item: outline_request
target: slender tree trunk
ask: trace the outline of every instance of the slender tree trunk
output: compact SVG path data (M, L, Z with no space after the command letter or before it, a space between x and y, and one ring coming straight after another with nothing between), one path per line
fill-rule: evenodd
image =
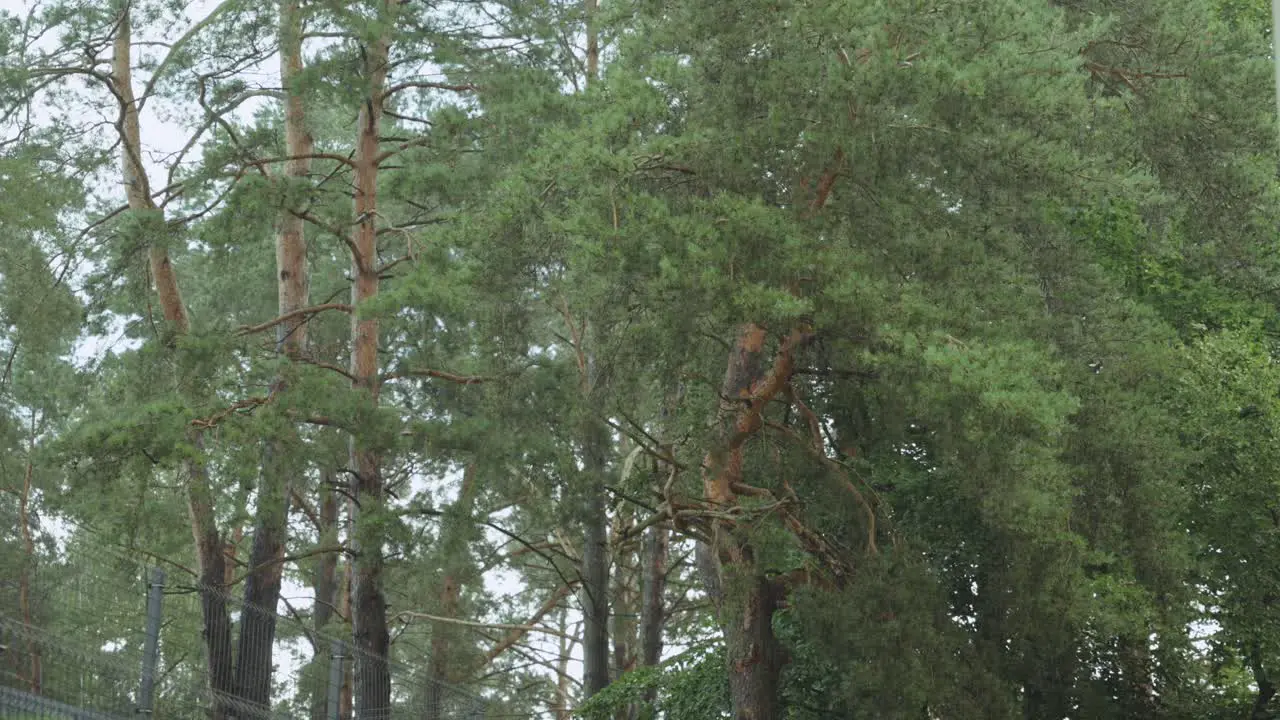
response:
M282 437L269 438L264 444L249 574L246 579L236 670L236 686L243 701L264 716L269 713L273 668L272 657L288 524L288 488L303 472L303 464L294 454L298 439L288 424ZM305 125L305 113L298 83L303 68L300 5L299 0L281 0L279 8L279 31L281 51L280 77L285 94L285 132L288 155L292 158L286 166L286 179L291 182L304 182L309 172L313 143ZM278 313L283 316L309 304L309 278L303 221L287 211L281 213L276 246L278 298ZM277 325L277 353L294 359L306 351L307 319L301 316ZM275 377L270 391L273 396L288 392L291 371L286 370Z
M599 69L599 36L596 23L598 14L599 0L584 0L584 7L586 19L586 34L587 38L586 57L587 85L593 84L598 77Z
M30 519L30 501L34 468L31 457L34 450L35 434L35 421L33 416L31 442L28 448L28 456L24 472L22 491L19 497L19 520L24 552L19 580L19 604L23 622L29 629L35 626L31 601L33 576L36 562L35 548ZM28 687L33 694L39 695L42 691L42 658L40 645L31 633L27 633L28 667Z
M771 720L781 717L779 689L786 656L772 629L772 617L778 606L778 595L775 587L752 567L749 576L745 564L733 569L740 573L746 585L741 591L735 591L723 606L722 616L729 662L730 691L736 720Z
M344 663L343 682L340 692L339 712L341 720L352 720L354 713L354 698L355 676L349 650ZM350 623L353 607L352 599L353 565L349 559L343 566L343 578L341 591L342 613L345 619Z
M1144 627L1138 635L1119 637L1119 645L1121 672L1128 687L1127 716L1131 718L1152 718L1161 716L1160 697L1154 685L1155 668L1149 643L1149 629Z
M210 688L214 696L213 720L223 720L227 715L226 702L233 694L231 628L223 584L225 565L221 536L216 524L212 492L201 456L204 439L198 430L190 430L187 438L196 450L194 457L185 461L188 506L200 573L202 611ZM112 83L120 105L122 176L130 210L141 215L161 213L152 200L148 180L141 163L141 136L137 105L132 86L130 5L124 2L113 45ZM190 322L163 237L148 237L151 277L166 327L167 344L190 331ZM150 233L162 232L162 228L152 225Z
M652 525L645 533L642 555L642 594L640 618L641 665L648 667L657 666L661 661L663 646L663 631L666 618L665 601L669 540L669 531L665 524ZM645 703L651 705L656 701L656 692L650 689L644 696Z
M391 694L390 671L386 661L390 644L383 584L383 551L386 508L381 452L356 433L351 441L352 495L356 500L353 521L354 557L353 592L353 631L356 648L355 712L359 720L380 720L389 716ZM353 305L360 308L379 293L379 277L376 222L378 205L379 140L391 37L388 29L366 51L367 96L358 117L358 133L355 156L355 188L354 209L357 220L353 252ZM352 351L350 368L354 387L361 392L369 413L377 410L379 389L378 320L359 311L352 317ZM393 28L398 0L384 0L381 9L384 23Z
M1253 707L1250 716L1250 720L1271 720L1277 716L1271 709L1271 703L1277 693L1277 688L1270 676L1264 664L1261 651L1256 642L1251 645L1249 656L1249 665L1254 677L1257 690Z
M438 614L443 617L459 618L459 605L463 582L470 565L469 546L475 525L473 516L477 487L475 463L471 463L465 468L458 497L447 512L441 532L440 545L444 569L438 600ZM447 622L432 622L431 641L426 694L426 720L441 720L445 718L445 694L451 668L458 668L452 651L457 627Z
M598 422L587 420L584 424L583 442L584 466L588 480L584 522L584 547L582 557L583 586L581 591L584 619L584 694L587 699L609 685L609 566L607 528L608 523L605 490L606 449L609 441L608 436ZM598 78L599 43L597 28L598 0L584 0L586 44L586 83L590 87ZM578 349L584 400L589 404L593 403L593 396L598 389L591 374L593 369L582 346L583 338L578 337Z
M316 600L313 616L314 627L318 636L324 633L332 618L339 601L339 586L337 572L339 553L327 553L318 557L313 584ZM337 474L330 468L321 468L320 476L319 541L322 546L338 544L338 499L333 489ZM319 641L316 646L312 665L317 668L315 676L317 680L312 692L311 713L312 720L327 720L327 685L331 663L331 649L325 641Z
M598 423L589 422L585 432L584 463L588 483L584 522L584 547L582 556L584 633L584 691L587 698L607 687L610 681L609 604L609 563L605 493L605 449L608 439Z
M560 632L559 641L559 656L557 666L557 678L556 691L550 708L555 720L568 720L572 717L571 706L570 679L568 672L568 666L575 642L572 638L567 620L567 612L562 610L559 614L558 628Z
M445 707L445 695L448 679L452 641L452 628L443 622L433 622L431 639L427 686L425 690L426 702L425 720L443 720ZM439 611L442 617L457 617L461 589L458 576L451 572L446 571L442 581L439 597Z
M188 490L188 501L200 570L200 595L210 690L213 696L212 720L228 719L233 697L233 666L232 629L226 593L227 566L221 537L214 521L212 500L203 464L197 461L189 461L186 466L189 475ZM198 453L203 451L203 438L198 434L193 438Z
M611 637L613 644L613 677L619 678L635 668L638 660L638 618L640 611L641 596L637 589L640 572L637 543L628 536L634 524L633 514L620 507L615 509L612 532L612 551L613 561L611 609ZM639 707L634 703L624 707L620 707L615 714L616 720L628 720L638 715Z
M638 628L637 621L641 596L637 590L639 569L636 542L632 539L615 542L613 550L612 605L611 609L614 677L618 677L635 668L638 660ZM633 524L630 514L619 508L614 513L613 538L626 538Z
M277 443L269 442L264 449L264 470L259 486L255 525L249 563L251 570L245 578L235 669L235 685L239 702L236 715L247 720L265 718L269 715L273 667L273 655L277 605L281 588L287 512L287 501L277 484L284 480L273 472L281 465Z

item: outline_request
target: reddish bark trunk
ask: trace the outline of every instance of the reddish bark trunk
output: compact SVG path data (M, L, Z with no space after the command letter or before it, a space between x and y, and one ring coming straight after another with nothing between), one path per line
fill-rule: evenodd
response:
M718 609L725 639L734 720L774 720L780 716L778 689L786 656L772 629L772 617L778 606L779 592L757 566L745 530L718 518L711 523L711 546L699 552L699 565L709 594ZM765 354L766 329L756 324L748 324L742 328L729 357L721 391L723 400L720 410L721 440L704 464L704 496L709 505L723 511L739 504L735 489L743 480L743 446L752 434L762 426L764 409L786 386L794 369L794 350L809 337L805 329L794 331L783 343L770 367L766 367Z
M355 715L362 720L380 720L388 716L391 697L390 672L386 661L390 643L383 585L383 526L386 509L380 452L355 435L351 442L352 495L356 500L353 518L354 557L352 622L355 645ZM379 139L389 53L389 34L385 33L368 49L366 62L367 96L359 115L355 157L354 208L357 222L353 246L353 274L352 304L358 308L377 296L379 289L376 217L378 206ZM379 377L378 349L379 333L378 320L359 311L352 317L352 351L350 368L354 387L361 393L369 411L375 411L378 403ZM387 0L382 4L383 21L392 27L398 2Z

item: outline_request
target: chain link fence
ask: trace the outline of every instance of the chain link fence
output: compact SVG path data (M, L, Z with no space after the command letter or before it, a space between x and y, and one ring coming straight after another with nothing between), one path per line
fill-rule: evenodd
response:
M57 567L21 578L22 606L0 603L0 718L19 720L120 720L142 716L177 720L484 720L487 704L473 694L434 679L425 668L359 653L338 622L319 630L285 600L290 615L244 605L233 593L200 587L184 573L114 557L111 561L60 573ZM390 680L391 706L356 713L353 695L358 673L372 669ZM225 608L226 624L208 644L202 606L210 601ZM221 688L241 688L257 682L265 704L245 702L245 692L214 692L212 678L222 672ZM274 667L272 674L255 670L249 645L256 646ZM238 678L233 671L237 662L243 667Z

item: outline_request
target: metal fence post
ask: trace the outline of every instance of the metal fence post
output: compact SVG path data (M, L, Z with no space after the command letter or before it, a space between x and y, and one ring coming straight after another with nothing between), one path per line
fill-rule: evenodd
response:
M142 714L152 714L153 708L155 677L158 658L158 645L162 614L163 589L166 577L164 571L159 567L153 567L151 573L151 577L148 589L148 597L146 621L146 633L142 657L141 680L139 691L137 713Z
M334 639L331 644L331 655L327 704L327 720L340 720L341 687L343 682L344 670L344 644L342 640Z

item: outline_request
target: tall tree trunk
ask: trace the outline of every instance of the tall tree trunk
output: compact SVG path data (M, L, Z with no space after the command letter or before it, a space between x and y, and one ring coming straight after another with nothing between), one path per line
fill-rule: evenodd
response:
M584 468L588 479L584 521L584 547L582 555L583 586L581 591L584 619L584 694L587 699L607 687L610 681L610 664L608 616L609 567L605 486L606 448L609 441L608 435L596 420L586 420L584 424L583 440ZM596 82L598 74L599 44L597 28L598 0L584 0L586 48L586 82L589 87ZM592 375L594 369L582 345L584 338L580 335L576 338L584 401L594 407L594 396L598 389ZM566 319L572 323L566 307Z
M661 661L663 646L663 632L666 616L665 601L669 540L669 532L666 524L660 523L649 527L645 534L642 555L641 607L640 618L641 665L648 667L657 666ZM656 701L656 691L648 690L644 697L645 703L651 705Z
M227 716L227 701L233 693L231 626L223 584L225 571L222 539L216 523L212 493L202 457L204 439L198 429L188 430L188 440L195 449L194 457L184 460L188 506L200 573L200 591L209 685L214 698L213 720L224 720ZM122 176L130 210L141 216L163 213L152 201L148 179L141 163L141 136L138 109L132 86L131 63L131 30L130 3L123 3L113 45L112 85L120 105ZM166 342L172 347L175 339L190 332L190 323L164 237L147 237L149 247L148 254L151 277L165 323ZM148 230L153 233L163 232L162 224L151 223ZM179 386L186 387L186 381L180 377Z
M599 0L584 0L584 5L586 24L585 30L587 43L586 52L586 70L587 76L586 81L588 85L593 84L598 77L599 67L599 37L597 23Z
M1273 720L1276 716L1270 706L1277 693L1277 688L1266 670L1259 645L1255 641L1250 648L1249 657L1249 665L1254 677L1257 688L1254 704L1251 711L1250 720Z
M637 542L629 536L634 526L634 514L619 506L614 513L612 531L612 551L613 563L611 603L611 637L613 644L613 677L618 678L634 669L638 660L638 618L640 611L641 596L637 588L640 572ZM630 720L638 715L639 707L634 704L619 708L615 714L616 720Z
M1152 718L1161 716L1160 697L1154 684L1155 670L1149 640L1150 629L1144 626L1138 634L1118 638L1121 673L1127 686L1126 715L1131 718Z
M615 510L612 534L614 538L628 538L613 542L612 610L611 614L614 676L618 677L635 668L638 660L638 626L637 621L641 597L637 589L640 566L637 556L637 544L629 535L634 525L631 514L620 508Z
M337 573L338 553L325 553L317 559L313 584L316 600L313 616L314 628L318 636L324 633L332 618L339 601L339 585ZM319 542L321 546L336 545L338 541L338 498L333 489L337 474L330 468L323 467L320 472ZM315 675L317 679L312 693L311 720L327 720L328 693L326 689L331 665L331 647L321 639L314 649L313 667L317 668Z
M468 574L470 562L469 546L475 524L473 515L477 488L475 463L471 463L465 468L458 496L443 518L440 541L441 556L444 566L438 601L438 615L448 618L457 618L464 576ZM445 716L445 696L450 670L458 665L452 653L456 627L448 622L432 622L430 652L426 693L426 720L443 720Z
M584 633L584 691L587 698L607 687L610 681L609 604L609 560L607 530L607 511L605 499L605 473L606 467L605 448L609 438L597 422L588 422L585 432L584 453L584 465L587 478L587 496L584 509L584 547L582 556Z
M351 438L351 464L354 471L351 494L355 500L353 522L354 567L353 580L353 631L355 643L355 714L361 720L380 720L389 716L391 695L390 670L386 660L390 644L383 584L383 527L387 512L380 451L357 433ZM390 30L385 30L366 51L366 96L358 118L358 136L356 141L354 210L357 220L354 241L352 271L353 278L352 303L359 309L379 293L379 276L376 223L378 204L379 141L390 46ZM368 412L377 412L379 390L378 319L367 316L362 308L352 318L352 350L350 367L354 387L361 393ZM388 28L393 27L398 0L384 0L381 7L382 20Z
M355 677L353 663L350 657L352 653L348 650L345 654L342 686L340 690L339 712L340 720L352 720L354 713L354 695ZM349 559L343 566L343 577L341 591L342 613L347 622L351 621L353 606L352 600L353 562ZM348 543L352 542L348 536ZM349 509L349 517L352 515Z
M557 678L556 689L550 708L555 720L569 720L572 716L570 697L570 677L568 671L568 666L571 659L576 633L571 633L567 620L567 612L563 610L559 614L558 631L560 631L559 638L559 655L557 663Z
M303 471L303 463L296 458L297 436L286 422L283 436L270 438L264 443L262 469L258 490L253 543L250 558L250 572L246 579L236 667L236 686L242 701L265 717L269 713L273 668L272 660L288 522L288 487ZM313 143L305 125L305 113L298 83L303 68L300 0L282 0L279 7L280 75L285 94L285 136L289 159L286 169L287 182L304 182L309 172ZM290 213L290 208L281 213L276 246L278 298L278 311L281 317L307 306L309 298L309 278L303 221ZM306 350L307 320L302 315L277 325L277 353L289 358L297 358ZM275 377L269 393L274 396L288 391L291 371L285 370Z
M258 492L255 525L249 563L251 570L245 578L235 669L235 685L239 702L237 716L247 719L266 718L269 714L273 667L273 655L277 605L281 589L287 513L287 499L278 484L284 481L277 473L281 465L279 445L269 441L264 450L264 466Z
M22 619L25 626L32 629L35 625L31 601L33 576L36 562L35 549L30 517L30 502L34 469L32 458L35 441L35 420L33 416L30 442L24 473L22 490L19 496L19 519L24 555L22 559L19 581L19 602ZM28 687L33 694L39 695L42 691L42 658L40 646L31 632L27 632L28 668Z
M209 684L213 697L212 720L227 720L234 696L232 632L226 592L226 560L221 537L214 520L212 497L203 463L192 460L187 462L188 482L188 502L200 571L200 595ZM203 452L203 436L196 433L193 439L197 452Z
M711 524L711 545L700 549L698 562L707 590L717 608L725 639L734 720L774 720L780 717L779 686L786 655L772 630L772 617L778 606L779 591L757 566L745 529L717 518ZM743 445L763 423L763 409L791 379L794 347L807 338L807 333L797 331L780 348L771 368L765 365L766 330L757 324L744 325L729 356L721 393L719 445L705 458L703 475L705 502L722 511L739 505L735 487L743 483Z

